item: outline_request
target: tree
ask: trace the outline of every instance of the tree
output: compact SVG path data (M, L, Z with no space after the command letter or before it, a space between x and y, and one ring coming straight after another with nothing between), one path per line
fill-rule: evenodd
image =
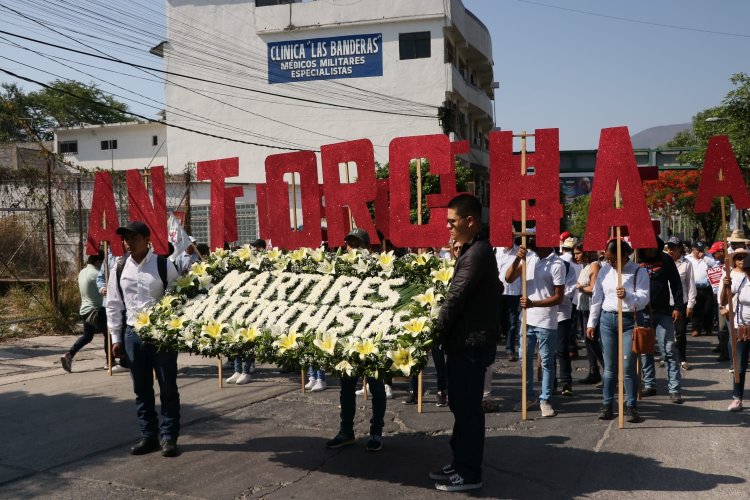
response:
M52 140L54 128L73 126L82 123L97 124L134 121L127 113L128 106L101 90L95 84L87 85L73 81L56 80L41 90L27 93L15 84L3 83L0 95L0 142L26 142L32 140L37 136L43 140Z
M429 174L429 160L423 159L421 166L422 188L422 223L425 224L429 222L430 213L426 203L426 195L440 193L440 183L439 176ZM458 192L468 191L468 184L474 180L474 176L471 169L464 166L461 160L456 160L455 164L456 168L456 182ZM414 225L417 221L417 162L413 160L410 164L411 197L410 204L411 208L410 219ZM376 177L379 179L386 179L389 175L389 164L380 165L376 163Z
M568 230L571 234L579 239L583 239L585 232L590 199L590 195L582 195L575 198L569 206L569 218L570 222ZM569 205L565 205L566 211Z

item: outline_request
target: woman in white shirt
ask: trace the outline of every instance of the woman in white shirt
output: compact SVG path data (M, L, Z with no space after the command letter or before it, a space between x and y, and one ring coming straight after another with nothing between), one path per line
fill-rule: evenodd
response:
M578 299L577 310L580 321L581 331L585 332L590 313L590 303L596 281L601 267L597 259L596 252L585 252L582 243L578 243L574 248L573 257L582 268L577 281ZM598 384L601 380L599 365L604 366L601 346L596 329L594 339L586 337L585 342L589 367L589 375L579 381L584 384Z
M721 305L726 306L732 299L734 308L734 325L740 338L745 337L744 330L750 326L750 259L745 258L743 264L744 277L736 279L733 272L729 277L724 276L721 294ZM733 385L732 400L728 408L729 411L738 412L742 410L742 401L744 393L744 388L750 350L750 338L746 341L736 342L736 353L738 357L739 373L739 383L735 382L733 377Z
M597 277L590 305L590 313L586 334L589 339L594 339L597 324L599 329L604 361L602 406L599 413L599 418L605 420L613 418L612 404L614 400L617 381L618 363L618 301L622 299L623 323L623 338L622 343L624 370L624 384L627 397L625 415L628 421L633 423L641 421L636 408L637 389L636 356L632 351L632 334L636 316L642 316L642 312L650 300L648 271L639 271L640 267L628 259L633 251L627 243L621 241L622 263L622 287L617 287L617 240L611 240L607 245L605 252L605 261Z

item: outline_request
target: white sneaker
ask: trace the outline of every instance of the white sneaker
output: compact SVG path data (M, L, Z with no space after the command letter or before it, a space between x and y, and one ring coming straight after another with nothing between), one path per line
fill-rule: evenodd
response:
M234 374L228 378L226 379L226 383L229 384L236 383L239 378L241 377L242 373L240 372L234 372Z
M363 396L364 394L364 388L363 388L356 391L355 390L355 395L358 396Z
M250 374L254 373L256 371L255 362L251 362L250 364L249 371Z
M317 379L313 378L309 378L309 379L308 383L304 386L305 390L310 391L315 385L317 381Z
M390 385L389 384L385 384L385 391L386 399L392 399L393 397L392 393L392 389Z
M552 417L556 416L556 412L555 411L552 407L549 402L545 401L540 401L540 406L542 417Z
M251 380L251 376L252 375L243 373L240 376L236 381L236 385L243 385L248 384Z
M106 371L110 368L109 367L108 364L105 364L102 369Z
M326 381L318 379L315 383L311 389L311 392L317 392L324 391L327 387Z
M682 361L680 364L681 368L686 371L690 370L691 368L691 367L686 361Z
M129 372L129 368L124 367L118 364L112 367L112 373L124 373Z

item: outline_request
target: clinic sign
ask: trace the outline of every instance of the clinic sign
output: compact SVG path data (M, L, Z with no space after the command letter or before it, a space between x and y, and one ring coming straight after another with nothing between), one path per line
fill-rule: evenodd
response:
M329 79L383 76L382 51L382 33L308 39L268 43L268 80L270 84Z

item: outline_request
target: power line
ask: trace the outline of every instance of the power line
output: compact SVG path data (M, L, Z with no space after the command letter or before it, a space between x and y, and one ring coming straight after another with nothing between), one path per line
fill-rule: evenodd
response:
M598 17L633 23L648 25L673 29L720 35L746 38L750 38L750 35L737 33L726 32L683 26L647 21L604 14L553 5L543 3L529 0L516 0L518 2L549 8Z

